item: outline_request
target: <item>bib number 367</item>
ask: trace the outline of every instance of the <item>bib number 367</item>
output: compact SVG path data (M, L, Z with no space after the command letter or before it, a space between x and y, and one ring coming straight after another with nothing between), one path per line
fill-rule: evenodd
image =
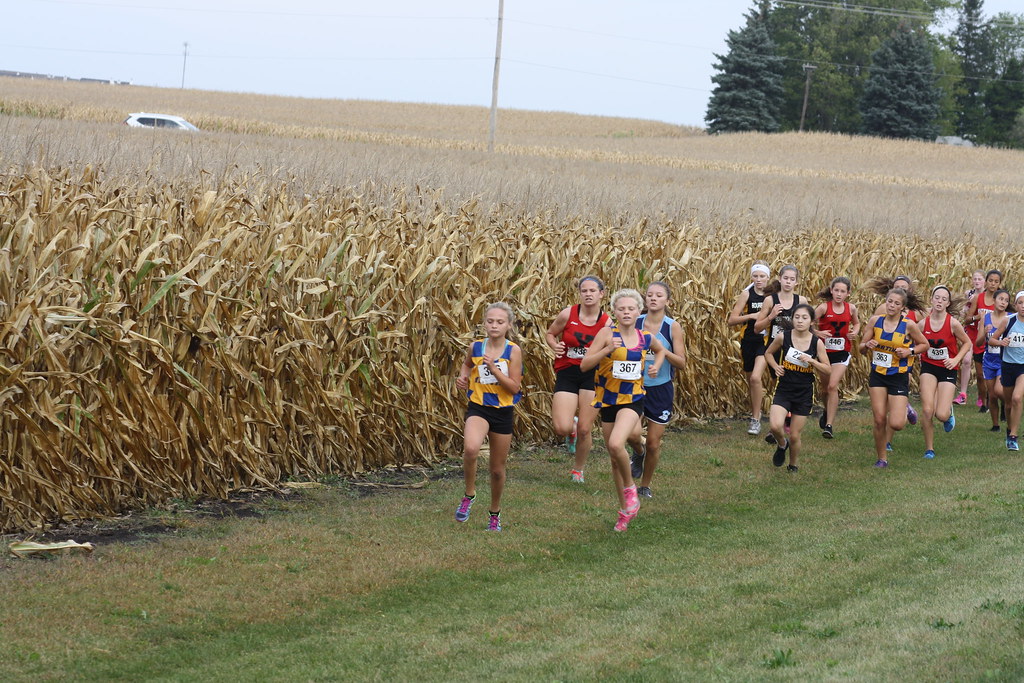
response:
M643 365L642 361L624 361L619 360L613 361L612 374L614 378L622 380L630 380L632 381L641 379Z

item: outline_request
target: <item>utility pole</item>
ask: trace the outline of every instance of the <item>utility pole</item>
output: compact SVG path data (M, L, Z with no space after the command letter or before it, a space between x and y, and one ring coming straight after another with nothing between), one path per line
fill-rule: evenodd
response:
M496 127L497 105L500 61L502 34L504 0L499 0L498 10L497 29L496 48L494 68L492 88L492 97L490 113L490 119L488 143L488 152L493 154Z
M182 73L181 85L181 89L184 89L185 85L185 73L187 60L188 50L188 42L184 42L183 60Z
M812 75L818 66L806 63L803 66L806 76L805 87L801 117L799 127L799 132L803 132L807 107L808 106L809 90Z

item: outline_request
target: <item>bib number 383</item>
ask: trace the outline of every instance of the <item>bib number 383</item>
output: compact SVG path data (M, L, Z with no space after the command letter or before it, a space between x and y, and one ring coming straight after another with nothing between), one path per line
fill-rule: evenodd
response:
M638 360L634 361L628 360L625 361L617 360L612 362L612 375L615 379L632 381L639 380L642 375L643 362Z

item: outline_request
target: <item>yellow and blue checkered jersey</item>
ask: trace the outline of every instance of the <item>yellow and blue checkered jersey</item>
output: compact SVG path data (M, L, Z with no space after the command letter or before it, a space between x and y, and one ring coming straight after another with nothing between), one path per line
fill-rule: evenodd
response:
M472 342L470 356L473 367L469 377L469 387L466 392L470 402L489 407L509 407L518 403L521 397L521 392L511 393L501 385L483 361L487 340L483 339ZM503 374L508 375L512 351L517 345L506 340L506 345L502 353L495 363Z
M631 404L645 397L644 374L646 355L651 344L652 337L651 333L638 331L640 339L637 347L628 349L623 346L615 347L606 357L601 359L595 374L595 398L592 405L597 408L607 406ZM623 339L616 325L612 330L613 338Z
M885 332L883 325L885 317L880 315L874 326L873 332L874 338L878 345L871 350L872 372L885 375L891 375L907 373L910 367L909 357L901 359L896 352L898 348L908 348L912 347L912 341L907 332L908 318L902 316L895 330L891 332Z

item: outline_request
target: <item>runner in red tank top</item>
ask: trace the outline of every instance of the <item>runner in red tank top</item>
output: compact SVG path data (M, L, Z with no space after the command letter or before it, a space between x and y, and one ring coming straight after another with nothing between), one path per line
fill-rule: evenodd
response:
M818 322L817 336L824 341L832 372L821 380L821 394L823 398L823 411L819 424L823 438L833 439L833 427L837 414L839 402L839 385L850 362L851 354L851 340L859 336L860 326L857 308L847 300L853 288L849 279L845 277L836 277L831 282L829 287L819 292L819 297L825 301L815 311Z
M923 334L930 346L922 355L921 370L919 384L922 407L922 417L921 426L925 443L925 459L935 458L933 417L941 422L946 432L952 431L956 423L953 411L953 400L957 384L957 369L973 346L961 323L954 316L958 315L963 302L959 299L953 299L950 290L940 284L932 290L931 309L920 325Z
M593 369L586 372L580 371L580 362L599 331L610 324L610 317L600 309L605 285L598 277L590 275L580 279L578 287L580 303L562 310L548 328L546 335L547 344L555 353L554 366L556 381L552 398L552 421L555 433L568 439L570 452L576 455L571 477L574 482L584 483L583 470L592 446L592 429L598 413L592 405L595 393Z

